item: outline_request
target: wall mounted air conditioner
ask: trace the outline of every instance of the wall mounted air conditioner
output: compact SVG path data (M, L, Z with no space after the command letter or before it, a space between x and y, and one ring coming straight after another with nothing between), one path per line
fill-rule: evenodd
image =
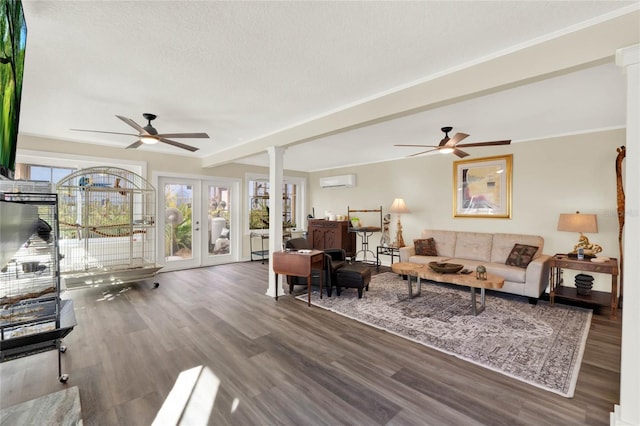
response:
M356 184L356 174L348 174L350 175L345 175L325 177L320 178L320 188L335 188L354 187Z

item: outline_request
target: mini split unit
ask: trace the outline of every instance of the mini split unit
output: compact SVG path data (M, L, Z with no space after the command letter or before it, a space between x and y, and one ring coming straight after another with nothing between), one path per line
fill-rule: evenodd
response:
M350 175L345 175L326 177L320 178L320 188L333 188L354 187L356 184L356 174L348 174Z

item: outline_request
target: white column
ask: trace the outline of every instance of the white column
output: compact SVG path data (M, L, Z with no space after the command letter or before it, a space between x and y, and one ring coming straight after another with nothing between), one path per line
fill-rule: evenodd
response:
M273 252L282 250L283 234L283 206L282 193L283 179L284 153L287 147L273 146L268 148L270 167L269 177L270 181L269 208L269 259L272 259ZM269 280L269 284L266 295L275 297L275 275L270 267ZM285 277L281 276L279 282L278 295L283 295L282 281Z
M622 312L622 334L621 355L620 404L616 405L610 417L610 425L640 425L640 287L636 281L640 275L640 208L640 45L634 45L616 51L616 62L626 74L627 87L626 151L624 185L625 195L624 256L624 292Z

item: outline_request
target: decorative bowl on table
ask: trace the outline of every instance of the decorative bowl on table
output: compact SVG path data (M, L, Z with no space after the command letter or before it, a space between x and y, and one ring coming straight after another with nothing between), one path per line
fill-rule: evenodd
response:
M451 274L459 272L463 269L464 265L450 263L436 262L429 262L429 266L434 272L446 274L447 273Z

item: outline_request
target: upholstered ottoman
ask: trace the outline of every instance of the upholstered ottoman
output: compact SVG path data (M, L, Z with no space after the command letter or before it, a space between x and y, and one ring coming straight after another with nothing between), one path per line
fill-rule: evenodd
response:
M357 264L348 264L338 270L336 276L336 290L337 296L340 296L342 287L349 288L357 288L358 292L358 298L362 298L363 292L363 288L367 290L371 279L371 271L367 265Z

